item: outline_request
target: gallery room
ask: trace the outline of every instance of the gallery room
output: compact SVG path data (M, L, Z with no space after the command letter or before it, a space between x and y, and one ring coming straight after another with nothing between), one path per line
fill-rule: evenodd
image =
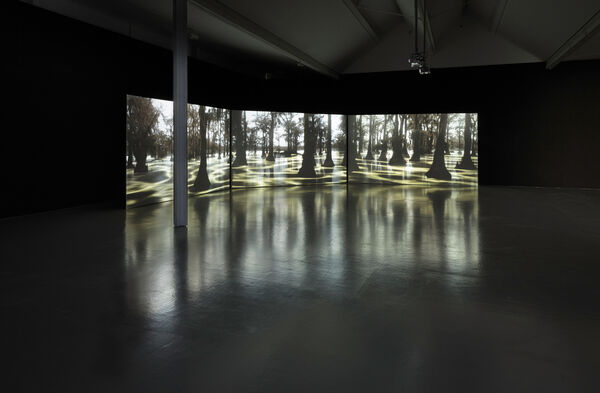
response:
M0 244L4 370L3 392L599 392L600 388L600 5L597 0L189 0L27 0L6 2L3 27L7 53L4 58L2 202L0 206Z

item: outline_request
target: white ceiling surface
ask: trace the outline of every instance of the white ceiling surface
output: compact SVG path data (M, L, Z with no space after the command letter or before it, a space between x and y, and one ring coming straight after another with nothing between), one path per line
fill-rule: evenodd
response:
M202 59L224 64L233 60L241 67L254 62L268 68L294 65L299 62L322 73L333 74L390 71L408 69L407 57L414 51L414 0L191 0L188 22L193 45L192 54ZM592 0L426 0L425 9L429 24L426 29L434 38L427 43L432 68L539 62L548 60L584 26L592 17L600 12L600 1ZM65 15L148 42L166 47L170 46L172 0L22 0ZM591 34L561 60L600 59L600 34L594 22Z

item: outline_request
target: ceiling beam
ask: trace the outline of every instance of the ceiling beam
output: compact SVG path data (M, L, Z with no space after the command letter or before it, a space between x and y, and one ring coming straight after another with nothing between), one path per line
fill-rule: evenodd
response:
M296 61L322 74L338 79L340 75L335 71L326 65L321 63L309 55L293 45L234 10L222 3L216 0L191 0L192 4L199 7L224 22L270 45L279 50Z
M354 2L354 0L342 0L345 5L352 14L357 21L369 35L372 41L377 42L379 41L379 37L371 25L365 18Z
M552 69L564 59L578 48L596 33L600 30L600 9L594 15L565 42L549 57L546 63L546 69Z
M414 26L414 19L415 13L413 0L396 0L396 3L402 14L407 24L416 32L419 30L419 26ZM429 47L431 53L435 52L436 48L436 40L432 28L430 20L431 20L430 16L426 8L421 7L421 12L419 12L419 20L422 20L423 16L426 15L425 31L427 32ZM419 2L422 6L423 4L422 0L419 0Z
M425 4L423 4L423 18L425 18L425 27L427 31L427 34L429 38L429 42L431 50L431 52L435 52L436 48L436 41L431 25L431 19L428 11L425 6Z
M493 34L497 34L500 27L502 23L505 13L507 7L510 0L499 0L494 11L492 15L491 22L491 31Z

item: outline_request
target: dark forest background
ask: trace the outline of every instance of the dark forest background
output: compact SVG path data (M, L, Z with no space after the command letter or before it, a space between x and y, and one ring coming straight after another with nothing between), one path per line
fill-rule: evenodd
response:
M542 63L433 70L431 75L424 77L415 72L402 72L350 75L334 80L306 75L298 78L265 80L236 74L208 64L189 60L189 99L191 103L238 109L317 113L479 113L479 181L481 185L502 185L600 188L600 110L600 61L567 62L548 72ZM1 27L7 42L8 54L2 64L3 85L7 86L2 99L8 117L3 123L2 157L5 161L0 217L100 202L122 207L125 203L125 181L124 177L126 94L169 99L172 93L171 52L18 2L8 2L6 21Z

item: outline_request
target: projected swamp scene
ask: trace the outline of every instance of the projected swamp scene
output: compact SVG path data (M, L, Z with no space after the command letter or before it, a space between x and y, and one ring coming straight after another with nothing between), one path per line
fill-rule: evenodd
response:
M231 114L232 146L233 150L232 175L232 187L292 186L296 185L345 183L347 179L344 160L346 149L346 131L345 116L339 115L244 111L233 110Z
M126 178L127 208L173 200L172 168L173 164L173 137L172 102L128 95L127 100L126 145ZM230 157L229 142L229 110L190 104L188 108L188 135L187 139L188 151L188 190L191 195L197 195L229 188L229 161Z
M416 186L424 185L476 187L478 180L478 152L477 114L455 113L457 114L399 114L377 115L348 115L348 137L349 179L350 183L371 183L409 185Z
M345 183L371 183L413 186L445 186L472 187L477 185L478 147L477 114L466 113L440 114L335 115L283 112L235 111L199 105L188 105L187 143L188 147L188 190L190 195L199 195L220 190L228 190L230 185L235 188ZM127 206L131 207L172 200L173 133L172 102L135 96L127 96L126 151Z

